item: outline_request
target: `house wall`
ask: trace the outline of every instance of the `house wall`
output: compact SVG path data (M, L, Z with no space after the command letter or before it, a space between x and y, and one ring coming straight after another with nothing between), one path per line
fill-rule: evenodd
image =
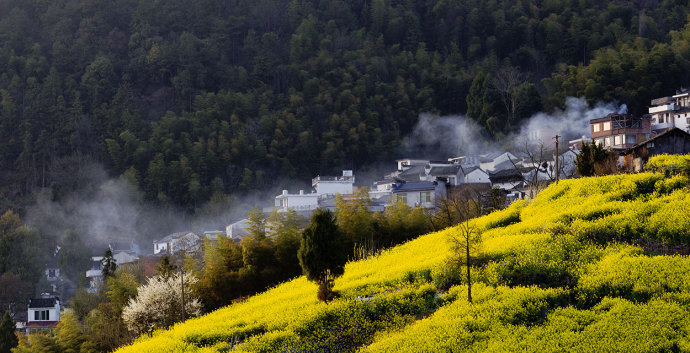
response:
M279 195L276 199L276 206L278 210L284 212L289 209L298 210L312 210L318 208L318 194L314 194L294 195L284 193L283 195Z
M56 304L56 307L48 308L32 308L28 309L28 322L53 321L60 321L60 308L59 304ZM40 311L48 311L48 315L44 321L40 319ZM36 312L39 312L39 320L35 319Z
M226 232L227 236L233 239L240 239L244 237L248 233L247 231L249 223L249 219L244 219L229 225L226 228Z
M165 242L159 242L161 243L156 242L155 244L154 242L154 254L156 254L167 253L169 244Z
M624 156L624 168L629 171L638 172L642 171L643 167L649 157L660 154L685 154L690 153L690 138L682 132L675 130L666 135L647 142L641 145L629 152Z
M487 173L486 173L481 170L477 169L467 174L464 181L466 183L490 183L489 177Z
M118 265L121 264L134 262L134 261L138 260L138 257L134 255L129 254L125 252L119 252L115 254L114 253L113 257Z
M353 181L319 181L316 187L316 193L319 195L334 194L340 194L344 195L353 193Z
M514 182L504 182L496 183L492 184L492 187L496 187L500 189L509 190L510 190L517 186L521 184L521 182L520 181L516 181Z

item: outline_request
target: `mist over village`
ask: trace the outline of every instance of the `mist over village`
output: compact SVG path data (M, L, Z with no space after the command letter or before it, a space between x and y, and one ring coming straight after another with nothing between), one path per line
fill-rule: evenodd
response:
M690 350L690 35L690 5L683 1L554 1L244 0L154 1L0 0L0 353L183 352L677 352Z

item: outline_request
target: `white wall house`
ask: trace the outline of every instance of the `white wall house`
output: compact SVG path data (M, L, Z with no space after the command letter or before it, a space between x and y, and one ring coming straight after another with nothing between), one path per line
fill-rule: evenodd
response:
M275 206L279 212L286 212L289 208L298 211L302 211L315 210L318 206L318 202L320 194L316 193L304 193L303 189L296 194L290 194L287 190L283 190L281 194L275 197Z
M447 192L445 183L436 181L432 182L428 181L423 182L405 183L400 183L395 186L392 191L392 199L394 202L398 202L402 201L411 207L416 207L420 206L426 208L433 208L437 199L445 197Z
M194 251L198 250L199 244L201 238L193 232L177 232L169 235L160 240L156 240L153 242L154 248L154 254L173 254L179 251Z
M659 98L652 100L648 111L651 116L651 129L654 131L660 131L676 127L690 133L690 92L686 89L677 92L677 94L672 96Z
M318 176L312 179L312 185L315 191L310 193L305 193L303 189L296 194L290 194L287 190L283 190L281 194L275 197L274 206L280 212L286 212L290 209L300 212L310 212L320 207L320 200L337 194L346 195L353 195L355 178L351 170L343 170L342 176Z
M28 311L28 316L26 326L27 332L28 334L47 331L52 332L52 329L55 328L60 320L60 300L56 296L44 295L40 298L33 298L29 300Z
M248 234L249 219L245 218L231 224L226 227L226 233L228 237L237 241L241 239Z
M489 174L485 171L478 167L468 168L470 169L465 170L464 178L463 182L470 184L490 184L491 182L489 178Z
M352 170L343 170L342 176L338 176L334 177L330 176L318 176L312 179L312 187L314 188L317 195L331 195L340 194L344 195L353 193L353 189L355 180Z

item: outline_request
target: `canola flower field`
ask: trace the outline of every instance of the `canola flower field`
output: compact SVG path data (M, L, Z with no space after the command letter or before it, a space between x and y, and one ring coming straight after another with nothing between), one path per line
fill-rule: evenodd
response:
M467 302L467 288L461 269L451 264L452 247L448 239L459 230L452 228L422 236L371 258L346 264L344 275L336 280L335 289L342 296L327 305L316 300L316 285L300 277L236 304L140 338L117 352L479 352L625 352L690 351L690 259L685 255L690 235L690 184L687 174L690 159L686 156L661 156L652 158L648 164L653 172L565 180L546 189L530 202L517 201L508 208L474 220L482 236L481 251L473 269L473 303Z

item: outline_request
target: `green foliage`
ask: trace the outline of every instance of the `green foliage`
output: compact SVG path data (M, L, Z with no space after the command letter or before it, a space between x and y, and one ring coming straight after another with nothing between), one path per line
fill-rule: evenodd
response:
M0 16L0 162L5 167L3 195L16 205L37 189L51 187L56 198L79 186L74 173L64 173L66 161L77 172L86 168L75 160L104 161L110 171L120 174L144 190L148 201L181 206L191 213L213 197L270 186L277 177L307 179L319 172L335 171L347 161L360 165L387 159L418 121L418 112L429 111L442 114L466 113L490 134L497 137L543 105L548 110L563 106L566 96L586 96L590 102L618 100L640 114L651 98L670 94L669 90L687 84L690 31L687 27L688 4L681 1L646 2L536 1L521 2L465 0L452 2L439 0L416 3L387 1L330 3L281 1L236 3L231 9L221 3L205 0L192 5L177 1L152 3L141 0L120 0L94 5L80 0L69 5L29 0L6 3ZM517 79L502 80L507 72L518 72Z
M44 265L52 254L49 243L44 241L35 229L22 225L19 216L11 211L6 211L0 218L0 301L3 309L7 309L20 303L25 303L33 295L37 284L43 276L45 270Z
M102 277L105 279L109 277L114 275L117 268L116 260L113 257L112 250L108 247L105 251L102 260L101 258L102 268Z
M329 301L331 298L331 289L333 286L333 281L344 273L344 266L347 260L344 246L345 244L343 236L332 213L328 210L318 209L312 214L308 227L303 231L300 247L298 251L298 258L303 271L308 280L315 282L320 285L319 299L323 301Z
M173 273L174 273L176 269L175 266L170 263L170 258L167 254L165 255L164 255L160 258L159 263L156 269L156 274L159 276L167 277Z
M56 340L61 352L66 353L79 353L81 346L86 340L82 327L74 313L70 311L67 311L61 314L60 321L57 326L56 331Z
M0 322L0 353L10 353L12 348L16 347L18 344L18 340L15 331L16 327L14 321L10 315L9 311L5 311L2 318Z
M600 175L597 171L597 166L606 162L610 157L610 152L605 149L602 145L595 143L588 143L584 142L581 147L579 153L576 158L576 166L578 175L583 176L589 176Z

